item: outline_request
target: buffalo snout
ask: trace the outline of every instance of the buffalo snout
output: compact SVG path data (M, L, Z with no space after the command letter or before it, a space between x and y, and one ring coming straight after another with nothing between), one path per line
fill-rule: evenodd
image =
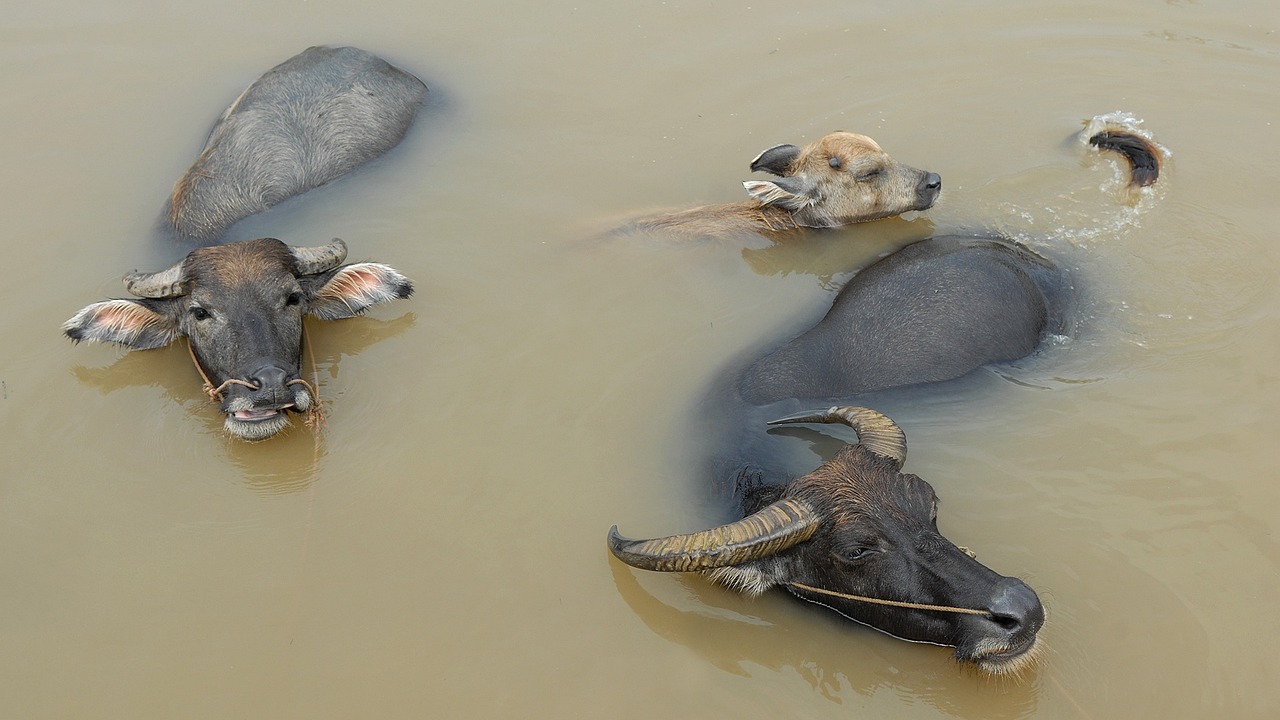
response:
M1045 617L1044 609L1036 593L1020 579L1005 577L997 585L990 603L987 608L993 622L1013 634L1030 632L1035 633L1043 624Z
M251 381L259 387L260 391L272 394L276 394L283 390L290 373L275 365L266 365L251 373Z
M916 189L917 199L916 210L924 210L929 208L933 205L940 193L942 188L942 179L937 173L931 172L926 172L919 182Z
M1037 635L1046 620L1045 610L1034 590L1017 578L1001 577L992 588L989 599L984 608L988 614L972 616L967 639L957 643L956 655L959 660L971 662L988 673L997 674L1017 673L1034 662L1038 650Z

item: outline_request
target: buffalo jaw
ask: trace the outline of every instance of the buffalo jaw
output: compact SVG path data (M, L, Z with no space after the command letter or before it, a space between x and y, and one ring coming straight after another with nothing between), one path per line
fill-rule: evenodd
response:
M247 391L243 393L229 392L220 406L220 410L225 414L224 429L234 437L251 442L265 440L284 430L290 423L290 413L307 413L315 406L314 396L304 382L296 382L269 390Z
M965 582L972 583L975 576L992 575L995 579L978 594L946 592L943 597L957 598L968 594L971 600L939 600L940 606L949 610L887 607L847 596L831 596L813 591L808 583L799 584L794 580L781 579L777 582L798 598L832 610L846 618L901 640L954 648L952 657L959 663L970 666L987 675L1018 676L1035 664L1041 647L1038 636L1045 619L1044 609L1034 591L1017 578L999 576L972 559L961 560L963 552L956 548L951 561L973 565L965 573ZM745 580L722 572L712 576L713 580L742 587ZM757 588L770 583L763 574L747 571ZM889 590L866 596L875 599L898 597ZM825 587L840 587L846 583L831 580L822 582ZM951 611L981 610L981 614Z
M902 570L903 560L895 550L878 551L853 562L828 559L838 554L827 541L825 528L811 541L783 553L736 565L702 571L710 581L753 597L779 586L798 598L836 612L848 619L900 640L954 648L953 659L989 675L1016 676L1035 664L1040 648L1038 633L1045 620L1044 610L1035 592L1021 580L996 574L938 535L934 539L937 553L930 563L930 570L943 569L933 580L943 586L940 592L903 591L901 587L878 576L911 574L874 566L887 565ZM878 605L863 598L913 602L964 610L981 610L982 614Z

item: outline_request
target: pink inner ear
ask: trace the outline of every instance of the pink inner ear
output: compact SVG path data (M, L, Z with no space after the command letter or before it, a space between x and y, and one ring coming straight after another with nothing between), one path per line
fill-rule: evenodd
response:
M386 294L384 272L374 264L357 264L343 268L320 292L318 297L336 299L346 303L355 302L366 305L378 302L381 297Z
M320 297L334 297L341 300L360 300L370 296L377 292L380 285L379 274L370 268L363 268L359 265L352 265L340 271L320 292Z
M343 274L344 290L366 294L376 292L380 287L382 282L379 274L367 268L355 266Z
M120 301L100 306L95 313L95 322L101 326L108 328L113 332L123 332L132 333L140 330L156 320L155 315L129 301Z

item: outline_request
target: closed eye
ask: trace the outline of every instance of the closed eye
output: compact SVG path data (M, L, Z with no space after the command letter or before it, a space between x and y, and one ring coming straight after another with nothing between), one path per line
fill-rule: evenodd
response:
M883 174L883 168L877 168L865 172L855 177L855 179L860 182L864 182L874 180Z
M875 554L878 551L872 547L859 547L832 552L836 559L845 563L856 563L866 559Z

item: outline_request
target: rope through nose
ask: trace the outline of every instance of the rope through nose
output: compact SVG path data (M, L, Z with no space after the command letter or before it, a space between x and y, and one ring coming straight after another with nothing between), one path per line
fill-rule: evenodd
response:
M189 354L192 361L203 381L202 389L213 402L221 402L223 390L229 385L236 384L246 387L253 391L257 391L261 387L243 380L231 378L215 388L200 363L188 338L187 343Z
M258 391L261 386L239 379L229 379L217 387L214 386L200 363L188 338L187 345L190 357L203 382L202 388L212 401L221 403L223 390L228 386L234 384L243 386L252 391ZM322 426L325 420L318 387L302 378L298 378L288 382L286 386L301 384L308 390L312 398L312 406L307 412L305 422L309 427ZM313 370L316 374L318 383L318 367L315 361L315 357L308 338L304 332L302 339L310 357Z
M989 611L964 608L898 601L847 594L815 587L799 583L787 583L792 587L819 594L832 596L850 600L902 608L987 616L991 615Z

